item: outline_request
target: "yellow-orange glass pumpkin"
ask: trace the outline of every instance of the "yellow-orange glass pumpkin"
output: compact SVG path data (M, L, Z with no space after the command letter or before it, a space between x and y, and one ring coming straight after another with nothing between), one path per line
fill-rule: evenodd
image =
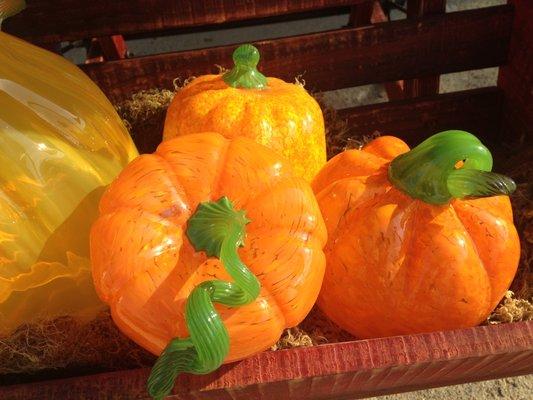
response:
M183 136L163 142L154 154L140 156L123 171L102 198L99 218L91 231L91 255L95 285L101 298L109 304L114 321L123 332L143 347L158 355L167 347L154 370L155 374L162 369L205 373L217 368L221 362L241 359L268 348L277 341L284 328L296 325L305 317L316 300L323 278L325 259L322 249L326 240L325 227L310 185L303 179L295 176L285 161L272 151L246 138L227 139L217 133L202 133ZM176 350L182 359L180 370L164 363ZM213 308L210 300L239 308L218 304ZM237 254L235 244L244 245ZM184 367L183 357L192 364ZM215 242L206 247L201 241ZM168 378L165 383L171 387L172 378ZM242 232L246 224L246 239Z
M89 260L89 229L97 216L99 199L105 186L109 184L126 164L138 154L126 129L113 107L96 85L76 66L59 56L0 31L0 336L8 335L21 324L68 315L90 319L105 307L94 291ZM25 2L19 1L0 2L0 20L23 8Z
M235 67L225 74L201 76L193 80L176 93L168 109L165 122L163 138L167 139L186 134L211 131L218 132L228 138L243 136L250 138L284 155L291 163L296 174L310 181L326 161L325 130L323 116L319 105L301 85L288 83L276 78L267 78L257 71L256 67L259 60L259 54L256 48L250 45L243 45L234 52Z
M476 325L484 321L500 300L509 286L516 272L519 256L519 242L513 222L510 202L507 195L514 189L514 183L508 178L491 172L492 158L489 151L472 135L462 131L448 131L433 136L412 150L401 140L393 137L381 137L369 143L361 150L348 150L331 159L312 183L328 230L328 242L325 249L327 268L318 304L328 317L357 337L367 338L451 329Z

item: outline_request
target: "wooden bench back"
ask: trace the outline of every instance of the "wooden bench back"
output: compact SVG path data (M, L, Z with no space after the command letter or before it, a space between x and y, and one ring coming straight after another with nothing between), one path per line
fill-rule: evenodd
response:
M350 22L347 27L329 31L260 41L255 43L263 54L260 68L265 74L292 81L299 75L306 81L306 87L312 91L325 91L373 83L397 82L392 86L387 86L391 99L400 101L343 110L341 114L349 121L349 131L345 134L352 136L364 135L376 130L398 134L408 140L416 141L439 130L453 128L469 130L478 135L498 141L503 135L517 139L525 137L533 121L531 99L532 75L531 0L509 0L512 4L445 14L445 0L408 0L407 19L387 23L377 0L99 0L84 1L64 0L27 0L27 9L4 22L3 30L38 44L48 46L56 42L114 35L159 34L174 30L212 28L216 25L263 23L265 18L293 18L305 13L323 14L340 7L351 10ZM234 45L129 58L83 65L85 71L116 104L140 90L152 88L173 88L173 79L217 72L217 65L230 67ZM502 66L498 87L438 95L440 74L484 68Z
M485 9L415 18L394 22L346 28L312 34L256 42L262 54L261 69L268 75L292 81L297 76L302 76L313 91L323 91L374 83L431 76L451 72L497 66L506 61L511 33L513 13L510 5ZM95 0L88 2L65 0L28 0L27 10L5 22L5 30L39 44L117 34L133 34L283 15L342 6L360 7L365 0L219 0L209 1L187 0L172 1L166 0ZM216 71L216 65L230 66L233 45L199 50L169 53L88 65L84 69L102 88L113 101L119 101L142 89L150 87L171 88L173 80Z
M5 30L35 43L53 43L120 34L127 35L152 32L154 33L172 29L210 25L313 11L343 6L351 6L369 0L215 0L206 1L198 0L96 0L84 1L62 0L27 0L27 9L19 16L6 21Z

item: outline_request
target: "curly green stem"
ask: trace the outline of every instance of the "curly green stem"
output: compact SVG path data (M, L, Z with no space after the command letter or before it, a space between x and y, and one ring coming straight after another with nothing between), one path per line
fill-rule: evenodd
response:
M212 280L201 283L191 293L187 301L185 316L190 338L175 338L171 340L156 362L148 380L148 393L156 399L162 399L172 391L176 377L182 372L201 374L212 372L220 366L228 354L230 345L228 332L213 303L219 303L231 307L249 304L256 299L260 291L260 284L256 277L240 260L237 249L244 244L245 226L249 221L245 216L244 211L236 211L227 197L222 197L218 202L201 203L188 222L187 235L196 251L205 251L208 256L220 259L234 282L227 282L219 280Z
M2 21L11 16L16 14L24 9L26 6L25 0L0 0L0 28L1 30Z
M394 186L414 198L432 204L446 204L455 198L474 198L501 195L508 195L514 191L516 186L512 179L502 175L491 172L493 162L491 152L473 135L465 131L449 130L432 136L408 152L396 157L391 163L389 169L389 179ZM457 168L458 162L462 162L462 166Z
M257 70L257 66L260 56L258 49L249 43L238 47L233 54L234 67L223 75L222 79L230 86L235 88L258 89L263 89L267 87L267 78Z

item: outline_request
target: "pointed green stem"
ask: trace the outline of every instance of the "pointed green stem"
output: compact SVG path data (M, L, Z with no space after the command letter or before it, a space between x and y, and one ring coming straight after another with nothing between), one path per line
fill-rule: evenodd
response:
M0 0L0 28L1 30L2 21L11 16L16 14L24 9L26 6L25 0Z
M396 157L391 163L389 169L389 179L394 186L414 198L432 204L446 204L454 198L468 198L485 197L499 195L508 195L514 191L516 187L512 179L491 172L493 160L490 151L473 135L464 131L453 130L442 132L432 136L408 152ZM461 168L457 170L456 166L459 161L464 162Z
M185 316L190 338L173 338L155 363L148 381L148 393L156 399L162 399L169 394L179 373L184 372L203 374L211 372L220 366L228 354L230 345L228 332L213 303L218 303L232 307L249 304L256 299L260 291L260 284L256 277L240 260L237 249L244 244L245 226L249 221L245 216L244 211L236 211L227 197L223 197L217 202L201 203L195 213L188 221L187 235L196 251L205 251L208 256L219 258L234 282L212 280L201 283L191 293L187 301Z
M452 197L457 198L461 198L484 197L500 195L509 195L515 191L516 185L512 179L503 175L495 173L470 169L458 169L451 172L447 180L447 187Z
M256 69L260 58L260 54L256 47L250 44L246 44L238 47L233 54L234 67L223 75L223 80L230 86L235 88L258 89L264 89L267 85L267 78Z

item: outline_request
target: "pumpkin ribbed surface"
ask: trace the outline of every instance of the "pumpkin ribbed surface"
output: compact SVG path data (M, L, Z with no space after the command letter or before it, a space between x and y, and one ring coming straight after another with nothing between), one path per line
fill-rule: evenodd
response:
M322 113L319 105L302 86L288 83L276 78L267 78L267 88L259 89L233 88L227 85L220 75L206 75L195 79L177 92L167 111L164 130L164 140L181 135L209 131L215 131L228 138L243 136L251 139L272 149L290 160L296 174L310 181L326 161L325 129Z
M202 282L215 279L232 281L219 260L195 251L186 235L187 222L200 202L214 201L226 195L238 209L244 210L249 221L244 247L239 249L240 258L258 278L262 286L260 294L254 302L238 308L215 305L229 333L231 346L227 361L239 359L263 350L275 343L284 328L296 325L305 317L316 300L324 273L325 261L322 249L326 240L326 233L322 218L310 186L301 178L295 177L286 162L270 150L245 138L227 139L216 133L202 133L184 136L163 142L154 154L140 156L127 167L102 198L100 215L91 232L91 251L95 284L101 298L110 305L113 319L125 334L155 354L159 354L172 338L188 336L184 315L186 301L192 290Z
M444 330L472 326L484 321L503 296L516 273L520 248L516 230L513 224L511 205L508 196L498 196L468 200L454 200L444 205L433 205L414 199L397 189L390 183L387 173L391 160L410 149L400 139L385 136L375 140L360 150L348 150L331 159L316 178L313 185L328 231L328 243L325 250L328 265L318 303L321 309L336 323L358 337L365 338Z

